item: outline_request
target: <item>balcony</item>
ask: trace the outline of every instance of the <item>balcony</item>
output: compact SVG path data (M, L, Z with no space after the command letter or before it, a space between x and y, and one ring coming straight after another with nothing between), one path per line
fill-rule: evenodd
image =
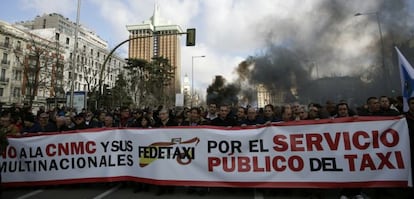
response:
M11 47L11 46L10 42L0 42L0 48L6 49L10 49Z
M9 79L10 83L14 86L21 86L22 84L22 79L18 80L20 79Z
M21 47L19 46L18 46L14 49L14 53L18 53L21 54L23 52Z
M5 67L9 67L10 63L10 60L1 60L1 66Z
M9 78L1 77L0 79L0 83L1 85L5 85L8 84L9 80Z
M21 103L22 101L22 97L20 96L11 96L10 98L10 102L13 103Z

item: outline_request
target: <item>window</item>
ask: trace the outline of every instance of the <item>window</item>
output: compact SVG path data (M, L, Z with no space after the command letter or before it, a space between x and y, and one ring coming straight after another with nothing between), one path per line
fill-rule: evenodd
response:
M70 41L70 40L67 36L66 40L66 44L69 45Z
M17 41L17 47L16 45L17 50L21 50L21 41Z
M5 39L4 46L7 47L9 46L10 42L10 38L9 37L5 37Z
M17 87L13 89L13 97L20 97L20 88L17 88Z
M1 69L0 79L4 81L6 76L6 69Z
M20 81L22 78L22 71L18 70L17 69L14 73L14 78L12 79Z
M60 34L59 33L55 33L55 40L58 41L59 41Z
M8 54L7 53L3 53L3 57L1 63L6 64L7 64L8 56Z

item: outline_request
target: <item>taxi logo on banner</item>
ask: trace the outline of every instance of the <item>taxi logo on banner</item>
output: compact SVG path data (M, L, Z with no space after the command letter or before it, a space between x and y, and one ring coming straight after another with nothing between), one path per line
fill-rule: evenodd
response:
M148 146L139 146L139 167L145 167L147 166L156 160L169 159L174 159L181 165L189 165L196 155L195 152L195 148L200 141L199 137L195 137L188 140L182 141L182 138L172 138L170 142L157 142L153 143Z

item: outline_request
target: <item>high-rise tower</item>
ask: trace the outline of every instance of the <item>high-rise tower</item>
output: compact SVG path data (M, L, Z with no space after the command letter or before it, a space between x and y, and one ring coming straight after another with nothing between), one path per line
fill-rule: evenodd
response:
M175 93L180 93L181 91L180 75L181 65L181 56L180 35L176 34L183 32L179 25L174 25L162 18L161 19L158 5L156 4L154 8L153 16L149 20L145 20L143 23L135 25L127 25L127 29L130 34L130 38L137 37L146 37L139 39L135 39L129 42L128 58L133 59L144 59L150 62L153 57L162 57L168 59L171 66L172 66L173 78L170 82L169 88L165 90L165 94L171 96L175 96ZM177 35L170 35L175 34Z

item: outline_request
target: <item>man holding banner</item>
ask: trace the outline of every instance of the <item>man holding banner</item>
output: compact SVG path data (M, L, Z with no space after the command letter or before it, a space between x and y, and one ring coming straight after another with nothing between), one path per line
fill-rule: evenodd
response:
M411 65L402 54L396 46L395 48L398 55L398 61L400 72L402 90L403 102L403 109L405 113L406 118L409 130L411 162L411 174L414 173L413 165L414 161L414 149L413 151L414 145L414 94L413 90L414 82L414 69ZM414 176L413 179L414 181Z
M405 114L408 126L409 132L411 151L410 149L411 159L411 173L413 173L414 171L413 167L414 161L414 153L413 149L414 141L414 97L410 97L407 102L409 109ZM413 180L414 182L414 177Z
M8 128L0 128L0 154L4 154L3 153L6 149L9 143L8 142L7 135L9 132ZM2 196L2 189L3 189L1 185L2 180L1 175L1 171L0 174L0 199ZM8 114L6 117L2 117L2 119L7 118L10 120L10 116ZM2 121L2 125L4 125L3 123Z
M414 69L411 65L402 54L396 46L395 50L396 49L398 56L398 62L400 71L401 85L403 100L403 108L404 112L408 111L409 107L407 102L410 97L414 97Z

